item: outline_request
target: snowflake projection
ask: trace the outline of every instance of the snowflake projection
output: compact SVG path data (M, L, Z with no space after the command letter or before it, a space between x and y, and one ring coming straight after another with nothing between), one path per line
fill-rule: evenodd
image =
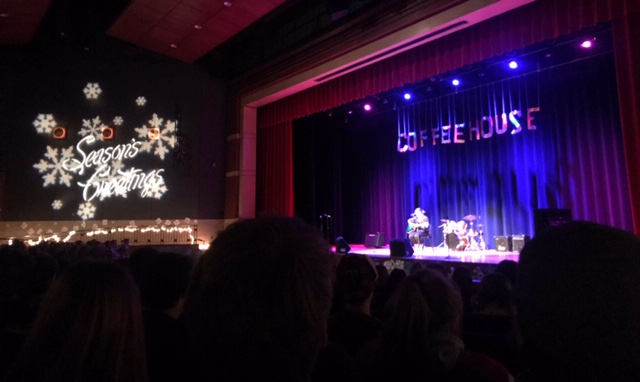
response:
M21 226L22 229L26 229L28 226L29 225L25 222L24 221L21 225Z
M388 260L390 261L385 261L383 265L385 266L390 273L393 269L404 269L405 263L403 260Z
M35 232L36 231L32 228L31 228L26 232L30 235L33 235Z
M107 224L108 226L108 221L107 219L103 219L102 221L102 225L106 226Z
M129 223L129 226L134 227L136 226L136 222L133 220L132 219Z
M66 149L62 149L58 157L58 149L47 146L47 152L44 156L49 160L41 159L39 163L33 165L34 168L38 169L39 173L44 174L43 177L44 182L42 186L47 187L48 185L63 184L68 187L71 187L72 174L63 167L64 162L73 158L73 147L71 146Z
M98 225L94 223L91 228L94 230L94 231L99 229L99 226Z
M149 127L145 126L133 129L138 133L138 137L145 139L140 146L140 152L150 152L154 149L153 154L164 160L165 156L169 151L169 148L175 148L177 141L176 134L175 121L168 120L162 127L164 119L158 117L157 114L153 114L152 118L149 122ZM151 140L149 132L152 128L158 131L158 136Z
M83 228L87 227L86 226L86 222L84 221L82 221L81 226Z
M122 125L123 121L123 118L120 116L116 116L113 120L114 125L118 126Z
M62 227L61 228L61 232L65 232L65 234L68 230L68 227L64 226Z
M171 224L170 220L166 220L164 224L166 226L170 226Z
M86 202L81 204L80 205L77 212L77 213L80 218L82 218L83 222L83 227L87 224L83 221L87 219L93 218L95 214L96 208L91 202Z
M150 198L160 199L168 190L164 182L164 179L161 177L154 181L149 181L145 186L141 194L143 197Z
M91 134L97 141L102 141L102 130L107 127L107 126L102 123L99 116L92 119L83 119L83 126L77 134L85 137Z
M136 101L135 101L138 106L144 106L146 103L146 98L141 96L137 98Z
M87 84L83 90L84 93L87 99L97 99L99 95L100 95L102 91L98 83L87 83Z
M57 125L56 121L54 119L52 114L38 114L37 119L33 121L33 124L36 129L37 133L44 134L48 134L52 133L53 128Z
M160 225L162 222L163 221L159 218L158 218L155 220L156 224L156 225Z
M76 231L80 230L79 229L79 226L75 225L74 227L73 225L73 230Z
M185 223L185 224L189 224L191 219L188 217L187 217L184 219Z
M176 219L175 221L174 219L173 225L176 226L180 225L180 221Z
M59 210L61 209L63 204L61 200L54 200L52 204L52 208L55 210Z

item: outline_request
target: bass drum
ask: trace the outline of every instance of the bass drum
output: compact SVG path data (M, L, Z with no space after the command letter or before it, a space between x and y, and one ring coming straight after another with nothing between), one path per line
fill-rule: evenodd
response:
M455 221L451 220L447 222L446 222L443 229L444 234L450 234L455 233L457 228L457 224Z

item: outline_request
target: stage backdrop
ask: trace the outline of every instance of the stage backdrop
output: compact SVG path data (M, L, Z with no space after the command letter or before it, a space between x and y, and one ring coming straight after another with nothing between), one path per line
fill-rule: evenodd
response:
M365 115L348 107L294 121L295 214L319 226L331 215L328 237L342 236L350 243L362 243L367 232L383 232L388 240L395 237L405 237L408 217L417 206L424 208L432 223L435 244L442 242L442 229L437 229L443 219L461 220L468 215L476 216L475 225L481 224L484 238L492 249L494 236L519 234L534 235L534 210L538 208L567 208L572 210L573 218L595 221L615 226L629 231L633 230L621 133L613 55L608 53L507 79L500 79L475 86L463 86L456 92L435 95L427 100L408 105L399 104L382 113Z

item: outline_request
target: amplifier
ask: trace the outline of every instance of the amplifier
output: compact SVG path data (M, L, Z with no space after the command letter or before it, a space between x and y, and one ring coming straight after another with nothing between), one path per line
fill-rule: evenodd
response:
M504 252L509 251L509 238L506 236L495 236L494 238L496 251L497 250L498 251Z
M382 233L369 233L365 235L364 243L365 247L374 248L380 248L384 246L385 244L385 235Z
M519 253L525 245L530 239L531 238L527 235L513 235L511 238L511 250Z

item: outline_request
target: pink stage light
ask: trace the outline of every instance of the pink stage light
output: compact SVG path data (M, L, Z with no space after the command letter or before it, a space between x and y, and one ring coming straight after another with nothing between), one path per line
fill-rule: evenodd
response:
M583 48L587 49L592 47L592 45L593 45L591 40L586 40L582 42L580 46Z
M405 93L403 97L404 97L405 100L410 100L412 97L413 96L409 93Z
M456 79L452 80L453 87L454 86L458 86L460 85L460 81L457 79Z
M515 61L511 61L509 64L509 68L514 69L518 68L518 63Z
M369 111L373 108L372 107L371 105L367 103L367 104L364 105L364 109L365 111Z

